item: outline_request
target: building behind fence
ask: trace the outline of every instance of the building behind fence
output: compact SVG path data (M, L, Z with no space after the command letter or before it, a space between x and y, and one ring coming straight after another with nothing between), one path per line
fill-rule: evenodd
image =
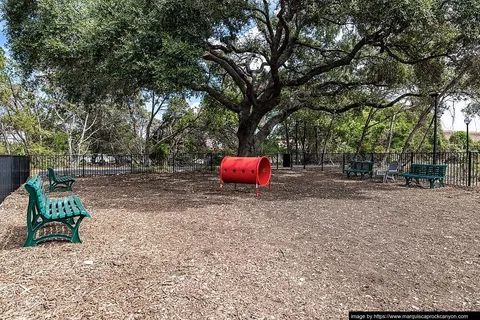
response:
M24 183L25 183L30 175L30 159L26 156L22 156L0 155L0 203L13 191L15 190Z

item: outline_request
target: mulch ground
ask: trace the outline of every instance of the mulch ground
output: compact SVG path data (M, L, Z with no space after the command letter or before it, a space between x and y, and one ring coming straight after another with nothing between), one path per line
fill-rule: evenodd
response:
M279 319L346 319L350 310L480 310L480 223L479 214L480 190L449 187L434 189L404 186L401 182L385 184L371 180L348 179L342 174L311 171L275 171L272 177L272 193L261 187L259 198L255 197L254 185L239 185L237 191L229 184L220 195L217 175L196 173L158 174L80 178L74 185L74 194L78 194L93 217L83 221L80 231L83 244L55 241L28 248L22 248L26 235L25 215L28 196L22 187L8 197L0 207L0 319ZM65 195L51 192L50 197Z

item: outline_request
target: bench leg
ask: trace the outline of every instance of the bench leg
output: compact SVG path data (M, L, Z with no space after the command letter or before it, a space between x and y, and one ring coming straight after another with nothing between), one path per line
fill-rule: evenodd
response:
M36 231L30 230L30 229L27 225L27 238L23 246L25 247L34 246L36 243L34 239L36 234Z
M34 240L35 233L32 233L28 232L26 241L25 242L23 246L24 247L28 247L33 246L37 243Z
M48 222L39 215L34 214L33 217L32 221L27 221L27 238L24 244L24 247L27 247L36 245L39 241L35 237L37 233L37 232ZM29 219L28 216L27 214L27 219Z
M49 187L49 192L53 192L57 190L58 189L63 188L68 191L73 191L72 187L74 181L69 181L65 182L52 182Z
M63 239L71 241L73 243L80 243L82 242L79 235L79 229L81 222L85 216L80 216L75 223L74 217L67 218L56 220L48 220L41 218L42 221L33 226L32 224L27 226L28 231L27 238L25 242L24 247L32 246L50 239ZM61 223L67 227L70 231L72 235L55 233L56 234L47 234L42 236L35 239L37 232L43 227L49 223L53 223L54 222Z
M406 182L406 186L409 186L411 182L411 178L409 177L405 177Z
M71 242L74 243L80 243L82 242L79 235L79 229L82 219L83 221L84 216L80 216L74 226L72 224L73 228L72 230L71 228L72 233Z
M57 184L58 183L52 182L51 181L49 188L49 192L51 192L55 191Z

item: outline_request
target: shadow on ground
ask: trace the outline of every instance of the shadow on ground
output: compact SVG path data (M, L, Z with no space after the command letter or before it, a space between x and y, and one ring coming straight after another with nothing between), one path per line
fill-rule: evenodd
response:
M13 250L22 247L26 239L27 231L26 226L8 225L6 228L6 232L0 240L0 250Z
M220 192L218 175L209 173L186 173L114 176L87 178L79 179L75 187L85 204L94 203L98 209L115 207L121 209L129 209L142 210L138 205L138 201L157 202L163 209L195 208L216 205L229 204L236 200L261 201L277 201L284 200L297 201L314 198L323 199L352 200L366 200L371 199L370 191L387 191L402 188L401 183L378 184L375 179L346 178L345 175L326 172L310 171L283 171L272 173L271 193L268 186L259 187L259 197L255 197L255 185L245 184L237 184L236 191L233 183L224 184L223 192Z

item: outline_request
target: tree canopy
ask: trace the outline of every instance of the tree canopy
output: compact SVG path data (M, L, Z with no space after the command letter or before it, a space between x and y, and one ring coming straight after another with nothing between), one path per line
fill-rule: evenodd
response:
M480 25L480 0L279 0L188 0L179 2L172 0L4 0L4 14L9 42L14 56L24 69L34 75L54 78L71 100L88 104L109 99L123 99L148 89L159 94L190 91L204 94L238 116L238 155L254 154L277 125L299 110L306 108L337 114L361 107L386 108L416 97L428 96L431 91L451 92L476 98L478 79L470 66L476 64Z

